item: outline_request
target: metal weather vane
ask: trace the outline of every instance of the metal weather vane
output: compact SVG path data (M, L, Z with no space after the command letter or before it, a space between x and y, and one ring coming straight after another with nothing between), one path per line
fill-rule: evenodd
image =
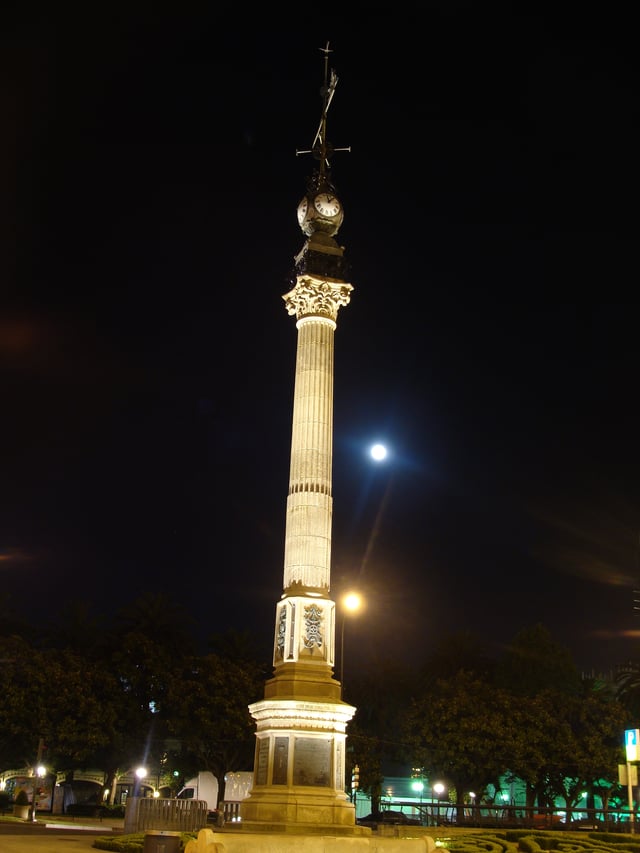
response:
M330 159L335 151L351 151L350 147L335 148L328 142L326 130L327 124L327 114L337 87L338 79L336 72L329 68L328 59L331 51L327 41L326 48L319 48L324 55L324 83L321 91L323 99L323 105L321 117L311 148L302 150L296 148L296 155L312 153L319 162L319 168L315 179L318 186L329 182L330 164Z

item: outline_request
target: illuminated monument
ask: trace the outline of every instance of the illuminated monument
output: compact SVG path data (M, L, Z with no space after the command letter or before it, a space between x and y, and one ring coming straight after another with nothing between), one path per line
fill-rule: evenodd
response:
M330 178L330 159L333 151L326 139L327 113L338 81L333 71L329 77L327 44L321 121L311 150L319 163L298 206L298 221L307 239L295 260L295 287L283 296L288 313L295 316L298 329L289 486L287 501L284 564L284 589L276 608L273 657L274 675L265 685L264 699L248 707L257 725L253 788L240 805L241 822L233 822L216 831L206 828L186 844L185 853L338 853L435 853L435 841L430 837L375 837L370 828L356 825L354 808L345 792L346 727L357 709L341 700L341 684L332 677L335 660L335 604L330 597L332 498L333 388L334 335L339 308L349 304L352 287L345 279L346 265L342 249L334 239L343 220L343 209Z
M244 828L253 824L337 831L356 832L354 807L345 792L345 761L346 725L357 709L341 700L341 684L332 678L335 661L335 604L330 597L330 570L331 550L334 339L338 310L349 303L352 286L345 279L347 264L335 237L343 220L343 209L331 180L330 161L333 151L326 138L327 114L338 81L334 72L328 73L328 46L324 49L325 67L321 121L310 151L319 161L297 210L299 224L307 239L295 260L295 287L283 297L288 314L295 315L298 333L284 557L284 589L276 610L273 658L274 676L265 684L264 699L249 707L257 726L253 789L240 808Z

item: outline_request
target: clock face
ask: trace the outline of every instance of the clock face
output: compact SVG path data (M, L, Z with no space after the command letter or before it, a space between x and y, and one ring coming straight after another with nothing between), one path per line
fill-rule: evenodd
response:
M315 208L322 216L333 217L339 214L341 207L339 200L334 195L324 192L319 194L315 197L314 204Z
M306 216L308 208L308 201L305 196L300 202L297 209L297 216L299 224L302 225Z

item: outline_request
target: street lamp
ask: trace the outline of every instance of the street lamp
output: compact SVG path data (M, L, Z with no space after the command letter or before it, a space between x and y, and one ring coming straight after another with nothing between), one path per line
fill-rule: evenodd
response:
M146 777L148 772L146 768L140 765L135 771L136 780L134 788L134 796L139 796L140 788L142 780Z
M440 817L440 796L445 792L445 787L443 783L438 782L433 785L433 791L436 795L437 799L437 819L439 823Z
M420 780L413 781L411 786L413 791L419 794L419 811L418 809L421 824L423 817L422 810L422 799L424 788L424 781Z
M45 767L39 764L34 770L34 776L32 800L32 823L37 821L36 815L37 807L38 789L39 785L38 780L43 780L47 772Z
M341 632L340 665L340 681L344 693L344 643L346 616L347 612L355 613L362 607L362 597L356 592L348 592L342 599L343 610Z

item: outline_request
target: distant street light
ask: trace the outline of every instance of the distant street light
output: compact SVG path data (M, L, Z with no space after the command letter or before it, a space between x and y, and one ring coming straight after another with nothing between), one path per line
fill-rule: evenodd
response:
M342 692L344 695L344 668L345 630L346 616L347 612L355 613L362 608L362 597L356 592L350 592L342 598L343 613L342 614L341 639L340 658L340 680L342 688Z
M34 778L33 785L31 816L34 823L36 822L37 801L38 793L38 779L43 779L46 775L46 768L41 763L44 750L44 739L39 737L36 760L33 769L33 774Z
M145 779L148 773L147 768L140 766L135 771L136 780L134 786L134 796L139 796L140 788L142 780Z
M445 787L443 783L439 782L433 785L433 791L436 795L437 799L437 819L439 822L440 816L440 796L445 792Z
M34 774L34 778L32 800L32 822L37 822L36 815L37 807L38 789L39 785L38 780L42 780L46 776L47 770L43 765L38 765L35 769Z

